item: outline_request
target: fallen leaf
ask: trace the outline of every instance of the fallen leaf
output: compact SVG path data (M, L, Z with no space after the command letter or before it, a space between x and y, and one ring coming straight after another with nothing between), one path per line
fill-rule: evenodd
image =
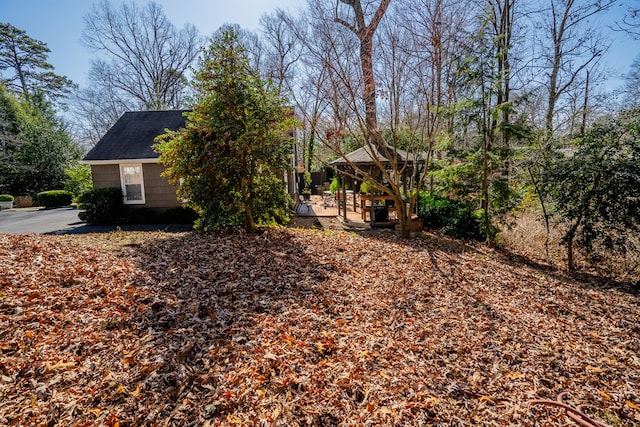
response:
M44 374L52 372L69 370L70 369L75 367L76 366L76 362L60 362L53 364L53 365L48 362L46 362L45 366L42 372Z
M628 400L625 403L628 407L633 409L637 411L640 411L640 406L639 406Z

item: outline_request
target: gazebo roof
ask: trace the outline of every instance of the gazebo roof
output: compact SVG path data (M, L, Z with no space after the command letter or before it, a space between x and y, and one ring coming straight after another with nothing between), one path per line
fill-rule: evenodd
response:
M397 161L401 164L425 161L426 157L426 153L410 153L404 150L387 145L385 150L380 147L368 144L345 155L329 163L332 166L348 166L352 164L359 166L373 165L376 164L375 158L385 165L391 163L385 152L389 154L397 156Z

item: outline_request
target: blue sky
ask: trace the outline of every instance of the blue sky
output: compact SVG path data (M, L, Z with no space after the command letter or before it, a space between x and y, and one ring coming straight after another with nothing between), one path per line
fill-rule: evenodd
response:
M79 41L83 27L83 18L89 11L94 1L90 0L0 0L0 22L7 22L26 31L28 35L47 44L51 51L49 58L57 73L68 77L82 86L86 84L86 78L92 55ZM256 29L261 15L279 8L294 11L306 5L306 0L155 0L162 5L166 14L178 28L182 28L186 22L196 26L202 35L209 36L224 23L236 23L247 29ZM609 85L610 90L619 83L616 77L626 72L633 59L640 54L640 41L633 41L625 33L611 33L612 47L604 60L613 74L613 78ZM610 25L621 17L626 7L625 2L620 2L602 22L603 26ZM148 0L136 0L139 4L145 4ZM119 5L123 0L109 0Z
M0 0L0 22L7 22L18 28L25 30L30 37L45 42L51 51L49 61L55 68L55 72L66 76L82 86L86 85L86 78L92 56L91 52L80 43L81 34L83 27L83 17L89 12L94 1L90 0ZM247 29L257 29L259 19L264 13L271 12L278 8L294 11L306 5L306 0L155 0L163 6L165 13L177 28L182 28L186 22L195 25L203 36L209 36L222 25L226 23L236 23ZM113 0L112 3L119 5L123 0ZM140 4L146 4L147 0L135 0Z

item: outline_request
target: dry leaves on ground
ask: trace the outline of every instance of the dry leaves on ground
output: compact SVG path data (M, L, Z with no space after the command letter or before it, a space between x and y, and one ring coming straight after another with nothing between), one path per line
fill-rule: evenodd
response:
M574 280L534 264L521 264L490 250L425 235L406 242L388 233L358 235L350 233L270 228L261 234L223 233L199 234L125 233L79 236L0 236L0 425L254 425L259 426L416 425L568 425L568 418L557 408L528 405L531 399L552 399L566 391L570 402L591 405L584 410L611 426L640 425L640 311L638 295L625 286L609 287L592 280Z

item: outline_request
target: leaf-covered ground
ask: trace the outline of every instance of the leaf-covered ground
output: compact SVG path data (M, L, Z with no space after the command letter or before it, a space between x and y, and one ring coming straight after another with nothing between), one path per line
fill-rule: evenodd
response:
M117 233L81 236L0 236L0 425L35 425L253 425L257 426L438 425L572 425L560 408L529 405L532 399L553 399L567 391L569 403L591 405L583 410L611 426L640 425L640 296L628 287L599 284L596 279L572 279L538 265L522 263L481 246L473 247L427 234L406 242L386 233L359 235L342 232L272 229L260 234L207 234Z

